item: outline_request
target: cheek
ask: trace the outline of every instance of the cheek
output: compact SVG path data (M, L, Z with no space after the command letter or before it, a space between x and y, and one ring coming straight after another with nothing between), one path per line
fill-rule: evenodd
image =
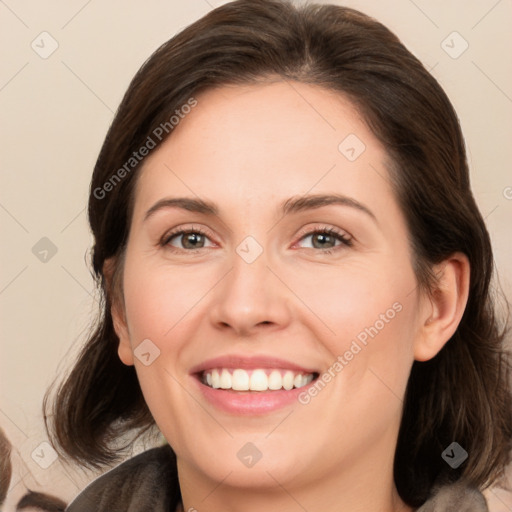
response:
M392 258L376 257L363 262L354 260L343 262L337 268L331 265L317 266L314 271L299 267L291 270L286 278L287 282L292 283L293 289L299 299L303 302L316 318L324 324L325 339L329 338L329 330L334 344L338 343L341 350L345 342L358 336L363 343L366 337L375 337L377 333L409 329L411 323L414 319L414 308L416 281L412 268L406 263L400 265Z
M335 270L326 266L313 273L296 272L294 289L304 300L317 319L317 337L330 355L330 372L344 377L335 380L345 388L338 393L345 396L349 388L353 396L379 396L382 392L393 400L393 394L402 397L413 360L413 349L416 330L416 280L411 266L406 264L400 265L393 259L375 258L373 265L371 260L366 261L364 266L357 263L349 263ZM393 390L391 396L386 386Z
M138 254L127 254L124 281L125 304L131 348L134 354L134 363L140 385L148 407L160 428L164 428L167 439L174 440L179 439L178 424L175 419L181 411L186 410L190 407L188 394L184 394L182 386L183 370L180 366L194 332L201 299L205 294L205 276L198 275L190 269L165 268L162 264L155 265L147 262ZM142 353L149 353L149 362L144 361Z
M187 324L186 320L187 316L204 297L210 286L208 277L192 268L165 268L161 266L155 267L134 259L132 263L127 261L124 289L126 310L131 339L133 345L145 338L154 339L156 344L160 340L165 339L172 343L179 338L173 335L177 328L181 329Z

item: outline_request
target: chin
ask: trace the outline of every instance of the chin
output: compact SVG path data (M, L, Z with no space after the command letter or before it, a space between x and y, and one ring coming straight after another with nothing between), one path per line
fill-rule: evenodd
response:
M298 477L303 478L311 471L311 466L306 462L308 458L303 447L295 447L290 445L284 449L283 440L278 437L274 440L265 439L268 433L255 436L253 433L249 436L238 435L226 442L217 442L211 439L207 447L199 454L189 454L189 462L196 466L196 470L206 475L209 479L236 487L256 489L274 489L278 483L284 486Z

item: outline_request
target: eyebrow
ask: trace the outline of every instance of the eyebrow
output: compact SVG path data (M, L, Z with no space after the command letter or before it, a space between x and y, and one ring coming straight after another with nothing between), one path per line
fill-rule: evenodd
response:
M376 216L370 209L358 201L350 197L338 194L317 194L289 198L281 204L279 209L284 216L292 213L296 213L312 209L317 209L325 206L338 205L350 207L355 209L364 213L377 222ZM156 202L145 214L144 220L146 220L160 210L170 208L178 208L193 212L211 216L219 216L219 209L215 204L209 201L198 198L177 197L175 198L165 198Z

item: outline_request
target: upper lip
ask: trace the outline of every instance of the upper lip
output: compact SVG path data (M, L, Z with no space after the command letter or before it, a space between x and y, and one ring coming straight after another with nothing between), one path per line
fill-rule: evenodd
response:
M253 356L234 355L229 355L221 356L204 361L191 369L190 373L195 374L216 368L220 368L245 369L249 370L270 368L290 370L303 373L304 374L317 373L317 370L305 367L290 361L270 356L261 355Z

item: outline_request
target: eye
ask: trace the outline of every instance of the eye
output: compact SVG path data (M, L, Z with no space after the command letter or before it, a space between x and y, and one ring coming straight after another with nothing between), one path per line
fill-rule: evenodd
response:
M310 246L305 248L320 249L329 254L335 249L340 246L352 246L352 240L348 235L333 228L322 228L310 231L301 237L299 243L302 241L309 241Z
M214 246L207 234L202 229L195 227L188 229L178 229L165 234L161 241L161 245L164 246L179 250L191 251ZM208 241L211 245L206 245Z
M193 251L210 247L215 245L210 239L207 233L198 227L192 227L189 229L177 229L165 234L162 238L160 245L178 251ZM309 240L309 246L304 248L321 249L322 253L330 254L337 248L341 246L352 247L352 240L347 234L332 228L320 228L306 232L300 238L299 243Z

